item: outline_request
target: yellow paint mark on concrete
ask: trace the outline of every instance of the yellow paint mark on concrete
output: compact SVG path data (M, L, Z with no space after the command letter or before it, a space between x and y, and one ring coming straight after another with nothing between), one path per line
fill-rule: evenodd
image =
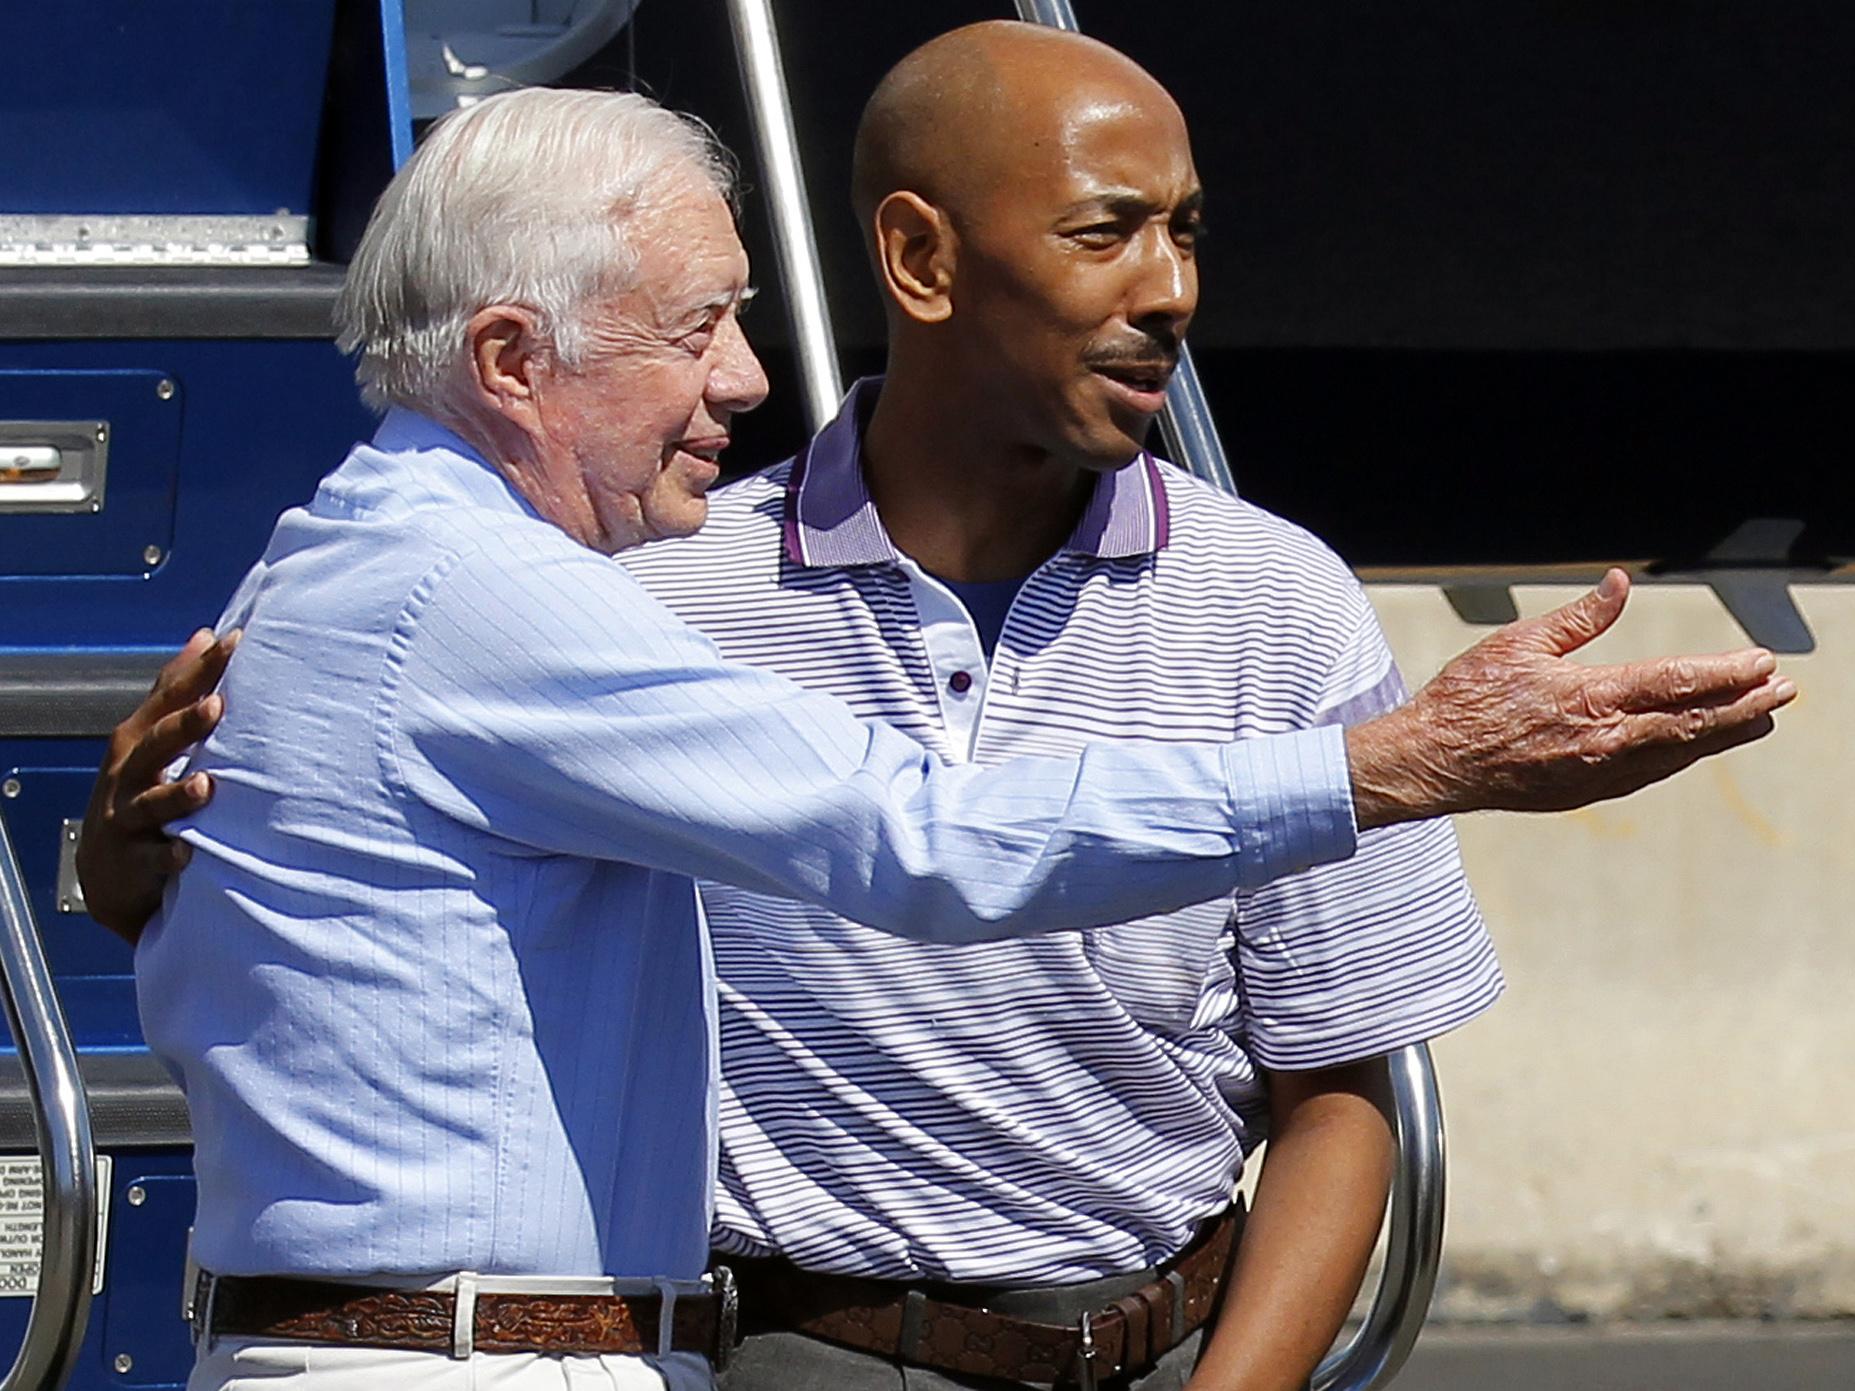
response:
M1760 842L1771 848L1782 848L1788 839L1781 830L1754 806L1744 793L1729 769L1716 765L1713 769L1714 780L1727 807Z
M1640 834L1640 826L1637 820L1608 807L1591 806L1569 812L1567 817L1591 835L1603 840L1624 841L1636 839Z

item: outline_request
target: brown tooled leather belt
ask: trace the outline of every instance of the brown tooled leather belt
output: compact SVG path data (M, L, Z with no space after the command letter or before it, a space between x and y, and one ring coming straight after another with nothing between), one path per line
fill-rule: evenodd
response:
M468 1352L655 1355L667 1351L699 1352L721 1367L735 1342L733 1283L727 1272L718 1272L712 1291L679 1294L675 1299L668 1342L660 1337L663 1300L659 1295L505 1293L475 1290L465 1328L459 1321L458 1294L448 1291L412 1291L279 1277L204 1277L197 1298L202 1329L214 1335L463 1354Z
M1241 1205L1203 1225L1189 1246L1146 1284L1071 1323L1045 1322L986 1309L979 1297L962 1302L959 1286L934 1286L932 1292L896 1282L807 1272L781 1260L731 1260L741 1291L742 1306L748 1331L793 1331L857 1350L947 1372L1013 1381L1091 1388L1113 1377L1145 1370L1207 1322L1213 1311L1241 1229Z

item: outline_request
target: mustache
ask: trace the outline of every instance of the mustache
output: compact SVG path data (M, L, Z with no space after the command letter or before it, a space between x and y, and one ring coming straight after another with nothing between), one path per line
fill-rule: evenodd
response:
M1092 346L1084 355L1085 364L1090 367L1160 368L1169 373L1176 367L1179 355L1180 341L1178 335L1167 333L1145 333L1138 339L1124 340Z

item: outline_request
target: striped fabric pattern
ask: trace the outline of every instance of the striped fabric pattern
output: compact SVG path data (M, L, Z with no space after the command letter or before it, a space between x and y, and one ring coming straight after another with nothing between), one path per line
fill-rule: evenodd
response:
M1437 1035L1483 1011L1501 991L1501 975L1445 822L1365 833L1355 859L1132 924L1028 940L952 946L900 941L823 910L707 882L702 887L721 979L722 1147L717 1243L728 1252L782 1255L810 1268L891 1278L1056 1283L1139 1269L1176 1252L1200 1220L1223 1206L1267 1116L1257 1068L1306 1069L1357 1060ZM949 761L991 763L1022 754L1070 754L1091 740L1233 740L1365 718L1402 700L1404 690L1364 593L1342 563L1311 534L1148 457L1103 478L1076 534L1021 589L990 667L957 598L893 548L861 481L858 420L876 387L866 382L802 456L716 493L700 535L622 558L652 594L713 639L727 658L770 668L903 731Z
M601 1274L695 1278L705 1266L714 1191L715 1007L713 971L694 876L807 900L925 939L976 940L1111 922L1159 898L1175 906L1349 853L1355 844L1342 742L1332 730L1243 745L1118 745L997 768L941 763L912 740L762 669L724 664L711 643L652 600L625 570L548 523L459 438L397 410L323 482L310 506L288 511L224 619L246 630L223 684L227 715L196 757L216 777L216 799L182 830L195 855L136 950L138 1002L148 1044L183 1081L195 1127L196 1255L219 1274Z

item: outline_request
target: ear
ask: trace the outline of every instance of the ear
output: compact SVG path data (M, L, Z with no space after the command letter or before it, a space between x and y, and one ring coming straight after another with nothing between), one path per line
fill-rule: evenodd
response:
M957 251L957 236L945 211L912 192L897 191L884 198L873 214L877 265L888 295L904 314L921 323L942 323L953 314L952 289Z
M523 420L533 412L538 376L552 358L533 312L522 306L499 304L486 307L473 315L466 325L466 339L469 350L467 392L478 405L512 420Z

